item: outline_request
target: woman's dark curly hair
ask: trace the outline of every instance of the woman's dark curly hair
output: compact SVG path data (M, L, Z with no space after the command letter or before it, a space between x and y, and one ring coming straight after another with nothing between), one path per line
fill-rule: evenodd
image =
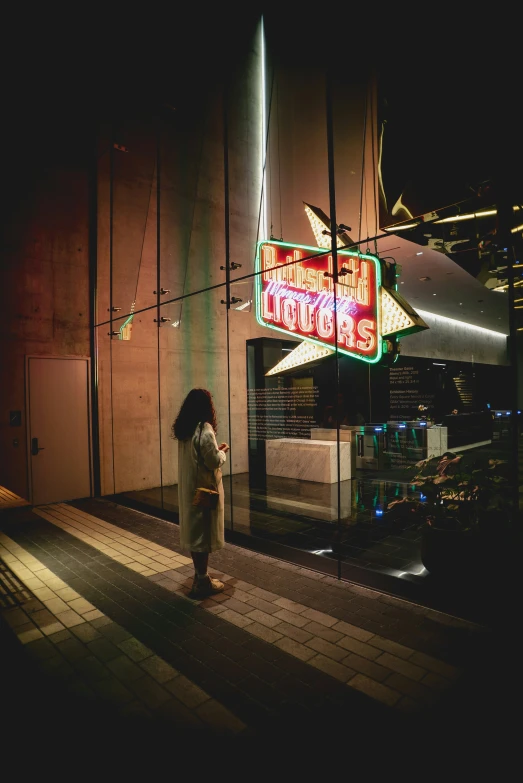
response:
M185 440L191 437L194 433L199 422L206 422L210 423L215 433L217 429L216 413L210 391L200 388L194 388L189 392L181 406L180 410L176 419L172 426L172 434L175 439L181 440Z

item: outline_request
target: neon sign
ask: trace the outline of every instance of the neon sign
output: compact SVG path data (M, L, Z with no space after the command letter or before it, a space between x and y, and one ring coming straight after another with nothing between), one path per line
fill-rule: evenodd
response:
M294 336L314 344L324 346L369 363L378 362L382 357L381 316L380 292L381 288L381 268L379 259L373 255L338 250L339 281L334 292L332 253L319 253L318 248L273 241L258 242L256 261L256 316L260 324Z

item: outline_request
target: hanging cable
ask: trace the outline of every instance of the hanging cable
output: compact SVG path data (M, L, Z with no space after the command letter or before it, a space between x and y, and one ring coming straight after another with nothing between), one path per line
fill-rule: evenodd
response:
M358 236L358 241L361 242L362 215L363 205L363 193L365 170L365 156L366 134L367 106L367 102L368 92L365 93L364 110L363 135L362 148L361 176L360 197L359 215Z
M270 229L269 236L272 241L273 237L273 196L272 155L272 145L268 137L267 140L267 147L268 169L268 191L270 198ZM266 135L269 136L269 133Z
M257 238L259 238L264 192L264 184L267 156L267 151L269 134L268 131L270 125L272 109L274 82L274 69L271 80L271 86L269 104L269 109L267 118L267 122L264 160L262 168L261 187L258 216L257 229Z
M140 256L137 275L134 299L132 304L131 313L134 311L138 293L139 279L143 257L146 233L148 220L151 204L155 174L157 177L157 162L155 158L152 172L150 190L148 204L144 224Z
M280 143L280 83L278 80L277 85L277 132L278 154L278 189L280 221L280 241L283 241L282 212L281 187L281 166Z
M371 112L371 138L372 160L372 175L373 205L375 218L374 223L374 235L376 235L378 231L378 207L376 199L376 182L377 176L375 154L375 137L374 133L375 129L375 111L374 92L373 88L375 84L374 77L372 73L369 88L371 92L370 100ZM374 247L375 255L378 254L377 240L374 240Z
M188 247L186 257L183 283L182 290L182 297L180 302L179 319L178 318L180 325L181 322L188 270L189 262L190 250L194 225L194 217L196 208L198 184L199 183L203 153L205 134L204 130L202 130L197 172L196 176L194 197L192 201L193 208L192 211Z

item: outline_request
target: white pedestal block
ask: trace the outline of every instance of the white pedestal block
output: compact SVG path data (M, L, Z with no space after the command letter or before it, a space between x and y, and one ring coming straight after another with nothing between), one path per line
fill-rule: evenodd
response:
M337 441L337 430L332 428L321 428L311 428L311 439L316 440L333 441ZM352 431L348 430L340 429L340 441L344 441L351 442L352 438Z
M337 443L333 441L310 440L300 439L278 439L266 441L266 473L269 475L330 484L337 482ZM340 481L351 479L350 450L352 445L348 442L340 442Z
M432 427L427 429L427 457L439 456L443 454L447 451L447 433L448 431L446 427Z

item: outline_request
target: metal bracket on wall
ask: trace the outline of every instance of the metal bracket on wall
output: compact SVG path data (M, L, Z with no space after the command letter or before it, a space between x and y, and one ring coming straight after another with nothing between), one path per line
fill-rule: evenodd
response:
M235 262L231 262L229 269L231 270L235 270L239 268L243 265ZM228 267L224 266L220 266L220 270L222 270L226 271Z
M162 287L159 292L155 291L153 291L153 294L156 295L164 295L170 293L170 289L165 289Z
M154 319L154 322L159 324L160 327L162 323L170 322L171 320L170 318L166 317L160 317L160 319Z

